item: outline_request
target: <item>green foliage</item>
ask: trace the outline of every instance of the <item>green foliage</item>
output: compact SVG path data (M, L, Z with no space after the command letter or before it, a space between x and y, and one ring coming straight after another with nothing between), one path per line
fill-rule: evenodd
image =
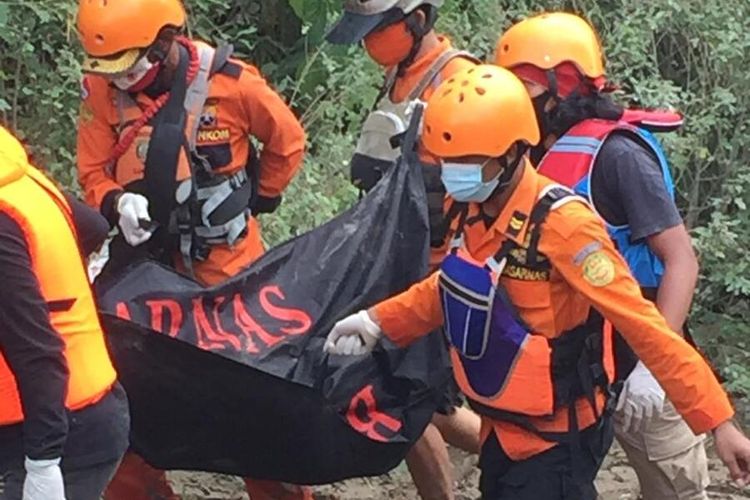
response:
M75 33L71 30L76 8L73 2L62 2L25 0L9 2L0 1L0 119L29 144L32 152L39 157L50 171L67 185L72 185L74 177L72 167L75 160L74 136L73 131L78 108L80 75L79 56L75 46Z
M736 176L726 179L720 188L720 195L710 200L709 217L705 225L695 229L696 242L701 258L701 286L696 296L694 310L697 321L699 340L711 359L724 370L729 389L739 395L750 396L750 299L750 256L747 251L750 232L750 208L747 203L747 193L750 189L750 169L744 168Z
M679 202L701 255L702 277L692 322L702 343L728 376L730 389L750 395L750 355L747 346L750 321L750 261L746 250L750 245L750 214L747 193L750 188L750 136L748 111L750 107L750 1L727 0L709 5L703 0L656 0L648 2L612 0L446 0L437 28L451 36L457 46L491 59L498 33L517 19L542 10L570 10L584 14L600 29L608 58L610 78L621 85L620 99L646 106L675 106L689 118L683 131L663 137L678 184ZM334 47L323 42L325 31L336 19L342 0L188 0L191 34L210 41L232 41L239 55L257 65L272 83L286 96L303 121L309 137L309 152L303 169L288 190L280 212L264 219L264 237L273 245L324 222L355 202L357 194L348 181L348 164L362 120L372 106L383 77L381 69L371 62L360 47ZM78 105L80 53L74 31L75 0L0 0L0 119L26 139L41 163L67 186L74 187L75 119Z

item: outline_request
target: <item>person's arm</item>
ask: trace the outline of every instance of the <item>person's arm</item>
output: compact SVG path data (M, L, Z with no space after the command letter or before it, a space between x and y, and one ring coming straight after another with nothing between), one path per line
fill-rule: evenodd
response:
M732 422L734 411L727 395L701 355L670 328L653 303L643 298L639 287L628 271L626 264L614 247L600 221L583 205L569 204L550 214L539 248L550 260L553 266L573 288L588 298L592 305L606 318L610 320L663 388L669 398L696 435L713 430L717 453L739 485L743 486L750 481L750 441Z
M259 183L259 203L273 204L280 196L302 165L306 138L302 125L280 95L249 65L244 65L239 79L241 103L248 125L248 133L258 139L263 145L260 160Z
M98 212L68 193L63 193L71 209L78 239L85 258L99 248L104 242L108 235L110 227L108 221Z
M701 355L672 330L653 304L642 297L640 288L631 275L625 262L615 248L602 224L584 204L570 203L551 213L544 227L540 248L569 285L588 299L593 307L610 320L644 364L659 382L678 411L697 435L716 428L733 417L734 411L726 394Z
M23 431L25 455L33 461L59 459L62 455L68 429L67 415L64 403L67 392L69 373L63 352L64 343L51 326L47 304L41 294L39 282L33 273L25 235L18 223L6 214L0 214L0 274L3 278L4 288L3 298L0 302L0 348L17 382L24 415Z
M443 320L438 291L438 271L431 276L402 293L385 300L366 311L362 310L337 322L329 333L324 344L324 351L341 355L362 355L372 351L384 334L392 341L401 346L405 346L415 341L441 325Z
M664 273L657 294L656 303L657 307L671 328L677 332L681 332L689 312L697 282L699 269L698 262L693 248L691 239L684 225L681 224L647 238L648 245L657 257L661 259L664 265Z
M382 302L371 308L368 312L373 320L390 340L401 346L408 345L439 327L443 324L443 315L440 301L438 284L439 272L435 272L424 280L414 285L406 291Z
M614 225L627 224L631 232L631 239L635 242L645 241L654 253L664 263L664 274L657 293L656 305L674 331L681 332L692 301L698 274L698 263L689 237L670 191L667 186L661 166L656 156L642 140L628 134L615 133L606 140L598 156L592 176L591 187L596 208L607 221Z
M117 217L115 204L117 195L124 190L111 176L108 170L108 161L117 142L117 135L108 121L106 115L111 97L107 82L98 77L86 76L83 83L85 90L78 117L77 154L78 179L83 189L86 203L99 210L113 227L117 222Z

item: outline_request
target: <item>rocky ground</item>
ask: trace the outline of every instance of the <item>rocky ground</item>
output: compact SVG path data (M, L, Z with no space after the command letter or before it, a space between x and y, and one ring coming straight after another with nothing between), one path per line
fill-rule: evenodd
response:
M418 498L406 468L402 465L387 475L379 477L351 480L327 486L315 488L316 500L409 500ZM175 472L170 474L170 479L185 500L212 499L248 499L247 495L242 490L242 484L238 479L219 475ZM637 500L639 496L637 479L633 471L628 465L624 452L618 447L614 447L602 468L597 483L601 500ZM479 473L476 467L476 457L471 457L459 452L452 452L452 456L457 478L456 495L457 500L467 500L479 498L479 493L476 487ZM731 500L750 499L750 489L741 492L729 479L722 464L712 454L711 465L712 484L710 488L710 499L715 500Z

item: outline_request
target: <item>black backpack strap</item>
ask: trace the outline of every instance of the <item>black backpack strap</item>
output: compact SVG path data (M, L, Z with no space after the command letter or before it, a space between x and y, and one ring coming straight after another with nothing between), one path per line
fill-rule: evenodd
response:
M212 65L209 75L209 78L218 73L226 75L236 79L240 78L242 68L238 63L230 61L230 59L234 51L234 48L232 44L222 44L216 48Z
M456 224L453 239L455 239L463 237L465 225L466 226L469 213L469 207L468 203L458 202L454 201L449 209L447 219L449 225L452 225L453 221L457 221Z
M537 202L532 211L530 217L530 239L528 251L528 261L533 264L538 263L539 259L538 247L541 234L541 227L544 222L551 211L563 204L576 198L575 193L565 187L558 185L552 185L545 191Z
M185 104L187 85L186 79L189 55L185 47L179 46L180 58L169 97L166 103L151 121L153 128L145 162L144 180L154 220L168 228L172 212L176 206L174 194L177 188L177 172L180 153L183 149L189 151L185 134L187 115Z

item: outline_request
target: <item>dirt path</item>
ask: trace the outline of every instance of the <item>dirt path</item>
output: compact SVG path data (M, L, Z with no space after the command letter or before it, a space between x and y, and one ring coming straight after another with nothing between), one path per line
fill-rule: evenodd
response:
M402 465L387 475L373 478L357 479L322 487L315 488L316 500L410 500L418 498L406 468ZM247 495L242 491L242 484L238 479L214 474L170 473L170 478L185 500L214 499L248 499ZM619 447L614 447L601 470L597 483L601 500L638 500L638 484L634 472L628 465L624 453ZM475 466L476 457L471 457L459 452L452 451L451 455L458 481L456 500L472 500L478 498L479 493L476 488L479 473ZM710 467L712 478L712 484L709 491L711 500L731 500L750 499L750 489L743 492L736 488L729 480L721 463L712 457Z

